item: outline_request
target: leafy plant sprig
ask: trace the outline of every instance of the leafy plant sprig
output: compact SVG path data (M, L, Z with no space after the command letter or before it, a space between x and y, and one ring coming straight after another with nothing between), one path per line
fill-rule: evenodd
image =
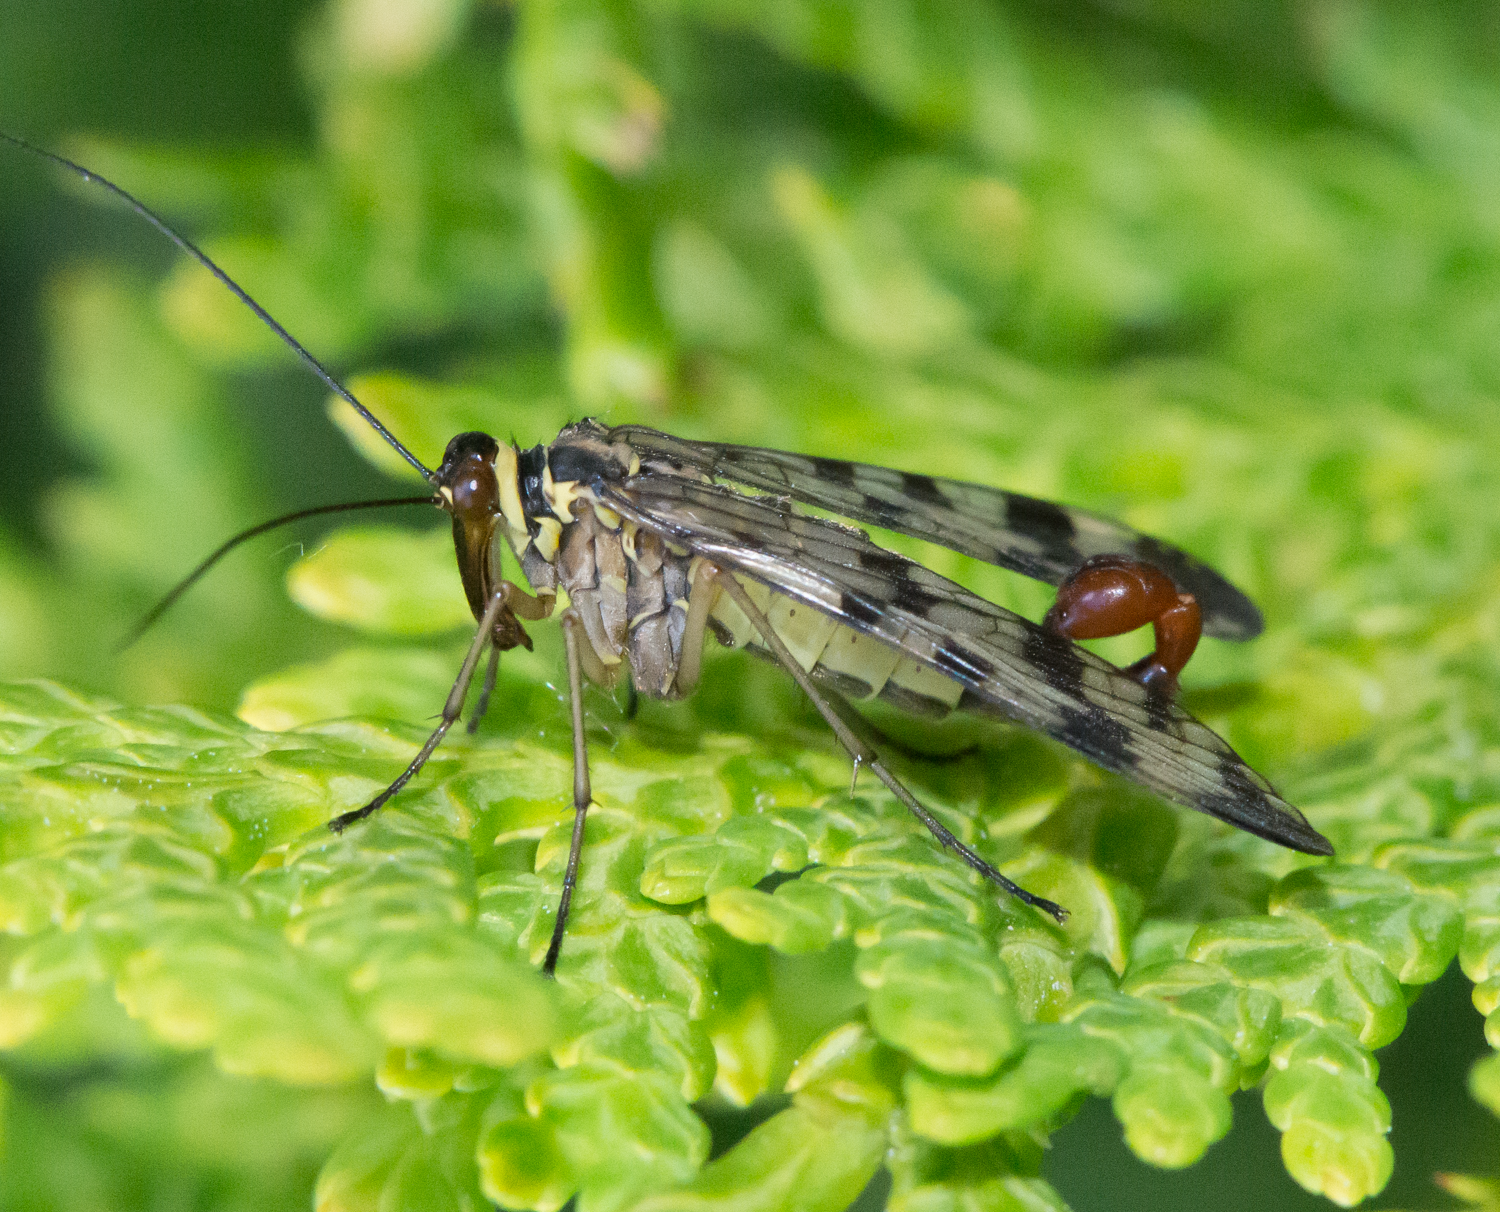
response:
M452 673L465 609L439 535L368 526L329 539L291 569L292 598L365 639L283 619L272 561L230 569L117 668L101 652L143 602L255 509L254 469L226 438L233 410L203 367L262 368L281 354L209 281L175 270L150 306L119 274L81 271L56 288L57 415L97 467L56 494L58 568L7 556L0 573L7 670L116 682L114 697L33 681L0 688L0 919L6 931L0 1025L14 1123L29 1124L74 1066L105 1064L107 1104L284 1123L287 1167L259 1174L208 1142L202 1169L247 1206L317 1177L319 1207L670 1209L842 1209L881 1179L893 1209L1062 1207L1042 1173L1042 1145L1091 1096L1108 1097L1130 1149L1156 1167L1188 1166L1230 1130L1230 1094L1257 1085L1293 1178L1345 1206L1382 1190L1393 1165L1376 1051L1401 1034L1410 999L1457 957L1500 1045L1496 614L1496 234L1484 216L1497 151L1487 133L1500 80L1465 56L1459 16L1328 5L1314 35L1253 12L1242 32L1145 10L1131 28L1099 15L1083 36L1029 6L679 3L525 5L503 18L448 0L394 34L351 0L309 36L307 70L326 138L314 155L202 156L84 142L73 154L170 212L207 216L210 250L317 352L369 368L354 390L425 458L470 427L541 441L579 412L964 476L1113 512L1212 559L1263 603L1272 626L1253 648L1205 647L1185 678L1189 705L1281 784L1338 846L1336 863L1313 863L1151 800L1020 731L883 720L918 753L898 759L947 824L1025 885L1074 909L1060 930L995 898L937 850L882 791L860 784L785 681L740 655L710 661L698 696L627 720L592 694L595 797L576 918L556 983L537 978L566 847L567 727L554 640L506 660L495 709L477 738L447 743L414 788L367 826L334 840L322 823L377 791L411 754ZM1240 53L1278 38L1301 49L1282 106L1236 74ZM1036 617L1045 595L952 555L922 553L936 568ZM8 1189L67 1190L111 1169L119 1134L68 1177L6 1154ZM1500 1060L1473 1068L1473 1095L1500 1111ZM419 373L386 350L428 340L448 353ZM172 1134L142 1127L143 1154L167 1157ZM1161 52L1140 78L1120 66L1141 45ZM271 627L291 636L285 658L266 658Z

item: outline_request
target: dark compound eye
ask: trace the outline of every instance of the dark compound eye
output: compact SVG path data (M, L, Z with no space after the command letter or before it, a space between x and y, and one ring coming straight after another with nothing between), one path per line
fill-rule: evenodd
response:
M444 470L453 475L461 462L467 458L476 457L492 464L499 450L499 443L490 435L477 431L470 431L454 436L447 445L440 470L440 476Z

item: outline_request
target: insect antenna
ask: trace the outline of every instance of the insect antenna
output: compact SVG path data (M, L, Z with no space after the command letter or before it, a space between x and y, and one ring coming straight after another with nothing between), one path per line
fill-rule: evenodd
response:
M327 505L303 509L250 527L226 541L169 591L116 646L116 653L126 650L157 622L166 611L222 558L245 541L287 524L310 517L377 507L412 505L434 505L439 499L434 496L414 496Z
M0 132L0 140L51 162L108 191L123 201L157 230L205 268L294 352L325 385L357 411L371 427L430 483L436 474L427 467L402 443L290 333L213 260L192 242L177 232L152 210L120 186L75 162L10 134Z

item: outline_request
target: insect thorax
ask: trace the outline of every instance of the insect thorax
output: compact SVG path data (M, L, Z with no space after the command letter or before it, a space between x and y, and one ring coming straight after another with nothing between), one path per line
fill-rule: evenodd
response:
M500 589L502 544L511 547L533 592L545 598L564 588L606 680L611 680L628 661L635 687L651 697L674 697L687 610L689 556L672 552L657 535L640 531L597 503L600 485L621 482L640 468L640 460L626 442L608 442L606 430L587 420L565 428L551 444L525 450L496 443L483 448L492 461L494 491L486 510L463 515L454 507L456 547L462 567L481 531L486 548L482 571L486 597ZM481 445L481 435L461 435L451 443L439 477Z
M465 582L482 575L486 598L499 588L501 545L510 546L532 591L546 599L565 589L595 660L588 663L596 680L611 682L628 663L634 686L648 697L674 698L684 691L677 681L685 643L702 643L701 636L687 636L696 561L693 553L653 531L639 527L601 502L601 495L644 471L707 481L706 474L651 451L645 464L637 451L596 423L586 420L566 427L550 445L521 450L472 433L455 438L443 463L441 483L454 482L451 495L460 565L474 564L473 548L481 530L487 549L478 572L465 570ZM943 714L959 702L960 686L878 640L858 633L811 608L742 577L741 583L804 669L849 698L881 697L923 714ZM729 597L710 589L706 629L726 646L766 649L757 629ZM479 494L461 474L463 458L472 459L482 451L494 484L487 509L465 513L459 506Z

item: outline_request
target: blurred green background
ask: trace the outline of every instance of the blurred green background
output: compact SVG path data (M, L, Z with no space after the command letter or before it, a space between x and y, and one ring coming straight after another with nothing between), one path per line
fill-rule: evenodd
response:
M1500 9L1488 4L1198 4L1112 0L1087 5L735 4L554 5L519 55L515 13L501 6L412 5L413 28L363 40L346 25L390 5L0 2L0 126L113 175L209 244L288 327L345 373L383 369L487 391L434 409L533 442L585 409L689 432L943 470L1116 510L1222 560L1267 606L1273 630L1254 654L1204 651L1195 706L1229 718L1247 755L1312 782L1335 746L1409 726L1455 685L1419 654L1493 640L1500 281ZM138 702L181 701L231 711L250 680L341 649L349 633L292 607L280 581L299 548L291 536L240 554L143 645L117 659L110 646L156 594L229 532L280 511L393 490L328 420L321 390L135 219L23 156L0 154L0 674L50 677ZM183 1065L125 1076L78 1071L8 1074L58 1115L8 1121L6 1207L49 1207L47 1174L75 1149L113 1158L130 1181L98 1192L96 1206L210 1206L262 1157L221 1141L164 1178L149 1104L154 1091L243 1110L285 1136L279 1191L295 1201L353 1110L246 1090ZM1415 1001L1407 1034L1380 1054L1398 1164L1382 1206L1457 1206L1429 1184L1433 1170L1494 1171L1500 1129L1464 1092L1464 1072L1486 1045L1457 970ZM1130 1157L1102 1101L1057 1135L1043 1172L1075 1209L1321 1207L1287 1178L1254 1096L1239 1096L1235 1132L1194 1169L1168 1175ZM628 50L643 74L593 74L592 45ZM1033 613L1046 596L947 565Z

